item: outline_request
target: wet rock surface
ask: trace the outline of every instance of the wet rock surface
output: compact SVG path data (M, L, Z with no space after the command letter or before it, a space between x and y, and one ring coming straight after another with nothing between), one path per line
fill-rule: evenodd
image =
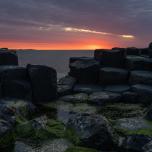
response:
M105 91L101 92L97 92L93 93L90 95L88 101L89 99L90 103L98 105L104 105L111 102L112 103L114 103L119 102L119 101L121 97L121 95L116 93L108 92L103 92Z
M123 85L109 85L104 88L105 92L106 91L117 93L122 93L130 90L130 86L129 85L125 85L121 84Z
M45 67L47 66L35 65L28 65L27 68L29 75L31 83L32 91L33 98L34 102L45 102L50 101L55 98L57 97L57 76L56 72L53 68Z
M0 65L18 65L18 57L16 53L8 51L0 51Z
M97 49L99 50L95 50L94 56L96 60L100 61L101 65L104 67L117 67L121 68L119 67L124 67L124 61L125 55L124 51L118 50L111 50Z
M152 86L148 85L138 84L137 85L133 85L131 89L132 89L132 91L136 92L138 95L139 96L138 101L140 103L147 104L151 104L152 94Z
M128 79L128 71L123 69L116 68L112 68L108 67L109 68L101 68L100 71L100 76L99 80L100 78L99 83L102 84L109 85L109 84L113 85L111 84L123 84L127 83Z
M6 49L0 49L0 125L0 151L5 152L93 152L151 152L152 150L152 84L152 47L150 43L149 48L114 48L111 50L96 50L93 57L71 57L69 63L70 72L64 77L57 81L57 75L56 70L50 67L39 65L28 65L25 67L18 66L17 54Z
M91 59L87 60L86 59L82 60L79 60L71 63L70 66L70 76L72 76L77 79L78 82L81 83L87 84L90 83L96 83L98 81L99 71L100 66L99 62L93 59L89 60Z
M113 147L114 141L112 131L106 119L102 116L96 115L83 114L79 114L74 116L69 120L68 125L69 127L74 129L79 136L81 141L83 144L88 146L94 148L105 150L111 149Z
M94 85L80 84L76 84L73 90L73 92L81 93L85 93L90 94L94 92L98 92L103 91L104 87L100 85Z
M87 102L89 97L88 96L88 95L84 93L81 93L77 94L64 96L61 98L59 99L66 102L79 102L77 103L82 102Z
M147 57L137 56L127 56L126 59L126 65L127 69L132 70L151 70L152 64L152 60L151 59Z
M66 95L71 93L74 86L76 82L76 79L74 77L68 76L66 76L62 78L58 81L58 94L59 96Z
M152 85L152 72L150 71L132 71L131 74L130 79L130 83L133 84L143 84Z

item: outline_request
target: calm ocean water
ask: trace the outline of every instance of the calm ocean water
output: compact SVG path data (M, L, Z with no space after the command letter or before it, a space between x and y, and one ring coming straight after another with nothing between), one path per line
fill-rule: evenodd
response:
M86 51L87 50L83 51L80 50L76 51L69 51L71 50L66 51L60 50L62 51L36 51L22 50L17 52L19 57L19 64L22 66L24 66L28 64L35 64L46 65L52 67L56 69L58 74L58 78L62 77L63 76L69 71L69 66L68 68L69 62L69 58L72 57L79 57L86 56L88 57L93 56L93 52L95 52L90 50Z

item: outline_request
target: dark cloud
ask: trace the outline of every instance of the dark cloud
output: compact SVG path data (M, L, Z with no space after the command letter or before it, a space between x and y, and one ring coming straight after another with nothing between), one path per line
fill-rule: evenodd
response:
M106 32L118 34L131 34L136 36L136 41L133 42L141 47L140 42L147 43L150 41L152 33L151 29L152 25L152 0L89 0L34 0L0 0L0 39L6 38L7 39L25 39L49 41L62 41L65 35L70 36L72 35L60 31L42 31L38 31L39 27L44 27L50 24L81 28L88 28L93 30ZM121 43L123 44L125 43L130 44L130 42L125 42L125 41ZM70 38L74 40L74 36ZM51 34L53 37L49 38Z

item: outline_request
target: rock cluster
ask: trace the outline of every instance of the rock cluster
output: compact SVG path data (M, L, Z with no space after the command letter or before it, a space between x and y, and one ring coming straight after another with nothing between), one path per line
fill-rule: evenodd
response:
M114 151L125 152L129 151L138 152L148 152L152 151L151 145L152 139L152 111L151 109L152 101L152 45L151 43L148 48L140 49L132 47L133 48L114 48L110 50L101 49L95 50L94 57L71 57L69 63L70 73L64 78L62 78L62 83L66 82L68 90L62 88L62 93L59 104L55 108L59 113L66 113L67 117L66 122L64 117L59 116L60 120L67 124L76 131L80 138L82 145L99 150L108 151ZM90 113L90 107L84 106L84 102L96 110ZM76 111L72 108L73 106L78 107L81 109ZM66 105L64 110L64 104ZM48 106L54 108L54 106ZM59 107L62 106L62 109Z
M133 48L113 48L112 50L100 49L94 51L94 57L76 57L70 59L70 66L69 64L70 70L69 75L76 79L76 84L74 87L73 92L85 92L85 93L89 92L105 91L119 93L126 98L132 98L133 102L143 103L147 104L151 103L152 99L152 68L151 47L151 43L148 48L140 49L132 47ZM100 86L99 91L97 88ZM94 84L94 87L90 86Z
M4 48L0 50L0 151L11 152L33 152L37 151L42 152L129 152L152 152L152 50L152 42L148 48L141 49L133 48L114 48L111 50L95 50L94 57L71 57L69 63L70 72L64 77L57 81L57 75L56 70L50 67L39 65L28 65L25 67L20 67L18 64L17 54Z
M57 71L52 68L40 65L27 65L26 67L22 67L18 66L18 58L16 53L9 51L4 50L0 51L0 97L3 98L12 98L29 100L35 102L35 103L40 102L46 102L56 98L57 96L57 76L56 72Z

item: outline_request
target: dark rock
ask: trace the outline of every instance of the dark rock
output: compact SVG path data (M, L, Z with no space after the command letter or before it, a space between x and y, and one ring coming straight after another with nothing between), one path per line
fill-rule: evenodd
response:
M131 89L132 89L132 91L136 92L138 94L139 98L138 97L138 102L144 104L148 104L152 103L152 86L147 85L137 84L138 85L133 85Z
M20 139L24 139L30 141L35 141L36 139L36 142L42 141L46 141L58 138L64 138L66 133L66 129L63 123L57 121L52 119L48 119L46 115L39 117L32 120L23 122L16 126L15 132L17 137Z
M108 67L106 68L104 68L100 69L100 73L99 80L100 84L108 85L108 84L112 85L113 84L123 84L127 83L128 77L128 71L123 69L116 68L112 68Z
M66 95L71 93L74 86L76 82L76 79L70 76L66 76L62 78L58 81L58 94L59 96Z
M4 118L2 119L6 119L7 117L7 122L12 116L25 118L27 119L30 119L36 111L36 107L31 103L26 101L20 100L16 100L10 99L12 100L1 100L0 103L0 111L3 115L0 115L1 116Z
M151 141L143 147L144 152L152 152L152 141Z
M73 146L68 140L64 139L53 139L55 140L51 140L46 142L42 142L36 145L37 144L33 144L32 146L32 144L27 142L28 143L21 141L16 141L15 143L15 147L13 152L65 152L65 150L72 146Z
M18 57L15 53L7 51L0 51L0 65L18 65Z
M27 71L28 70L24 67L17 67L13 66L15 67L11 66L3 66L5 67L0 67L0 73L2 73L2 81L5 80L5 81L16 80L25 80L29 81L29 77Z
M115 47L111 49L113 50L117 50L124 51L125 53L126 49L127 48L123 48Z
M7 48L0 48L0 51L9 51L9 49Z
M71 86L65 85L58 85L57 92L58 96L62 96L66 95L71 94L71 90L72 92L71 88L72 90Z
M64 152L99 152L97 150L90 148L77 146L73 146L69 148Z
M28 65L27 67L30 78L31 83L32 87L33 99L35 103L40 102L48 102L56 98L57 94L57 75L56 71L52 68L44 66L38 65Z
M99 112L99 108L95 106L91 105L87 103L79 103L69 102L65 102L60 100L56 100L58 101L47 103L41 103L40 105L43 109L46 113L46 111L50 112L54 111L56 112L56 116L57 120L58 120L64 123L65 124L67 124L69 120L73 115L85 113L93 115L91 114L97 114Z
M122 99L121 100L126 103L138 103L139 102L138 99L138 94L135 92L129 91L125 91L127 92L123 92L122 97Z
M84 61L93 60L93 57L70 57L69 62L69 66L72 62L73 63L76 61L83 61L86 60Z
M127 103L121 102L117 103L117 102L115 103L111 103L106 105L100 110L101 114L105 116L108 120L116 120L124 118L140 117L143 117L145 112L145 108L142 105L138 104Z
M152 41L149 45L149 56L152 57Z
M133 84L143 84L152 85L152 72L150 71L132 71L130 77L130 83Z
M5 150L11 147L13 147L13 145L15 141L13 132L14 124L12 124L9 122L5 120L1 119L0 120L0 151L7 151Z
M152 41L149 45L149 49L152 49Z
M66 102L77 102L75 103L79 102L77 103L81 102L80 103L89 101L88 100L88 95L84 93L81 93L77 94L64 96L61 98L59 99Z
M148 55L149 53L149 49L147 48L143 48L139 50L141 50L141 55Z
M149 49L149 57L152 58L152 49Z
M140 55L141 53L141 49L140 49L133 47L128 47L130 48L126 48L126 54L129 55Z
M95 50L94 55L94 56L97 61L101 61L100 62L103 67L117 67L121 68L119 67L124 67L125 52L120 50L106 50L102 49L104 50L100 49L102 50Z
M117 93L107 92L94 92L96 93L92 93L89 97L89 100L92 104L103 105L107 104L111 102L112 103L119 102L121 97L121 95Z
M92 85L82 84L79 84L75 85L75 86L73 90L73 92L78 93L85 93L90 94L94 92L99 92L103 91L103 87L98 85Z
M148 110L145 116L145 120L146 119L150 121L152 121L152 105Z
M28 100L32 100L32 91L31 84L27 81L13 80L11 81L3 81L2 84L2 97L8 98L23 99Z
M114 127L118 130L122 131L122 133L126 134L124 135L128 135L132 134L131 135L135 134L148 135L148 130L149 131L150 131L152 126L149 122L144 119L140 117L135 117L133 118L125 118L119 119L115 121L115 125ZM152 133L150 134L149 135L150 137L152 134ZM146 131L147 129L147 133Z
M100 63L96 61L93 59L89 60L84 60L76 61L70 64L70 71L69 75L75 78L76 78L76 80L80 83L84 83L86 84L90 83L92 84L97 82L98 80L99 75Z
M128 85L109 85L105 87L104 90L106 91L118 93L122 93L130 90L130 86Z
M151 123L146 120L142 119L144 118L136 117L138 118L127 118L116 120L114 128L116 128L114 129L120 133L121 133L122 138L120 138L120 144L119 142L120 147L126 150L130 151L134 151L141 152L143 151L143 147L152 140L152 135L151 130L152 126Z
M152 60L149 58L138 56L127 56L126 59L126 65L127 69L132 70L151 70L152 68Z
M120 147L126 150L133 151L141 152L143 151L143 147L152 140L152 134L151 130L152 126L151 123L146 120L142 119L144 118L127 118L121 119L116 121L115 129L119 131L119 133L121 133L122 138L120 138Z
M34 149L32 148L33 147L21 141L16 141L15 144L14 148L14 152L34 152Z
M88 147L95 148L102 150L109 150L113 148L114 144L114 138L112 130L107 121L103 116L95 115L83 114L79 114L72 117L71 118L68 123L68 127L74 129L80 138L80 139L83 144L84 145Z
M20 69L22 68L14 65L1 65L0 68L0 81L2 79L5 72L11 70L15 71L14 70L16 71L16 69ZM14 76L13 75L13 77L14 77Z
M16 98L23 99L32 100L32 91L31 86L29 80L28 74L26 68L22 67L13 67L13 66L8 67L10 66L6 67L2 67L0 68L1 74L1 79L2 91L2 95L3 97Z
M122 148L127 151L136 152L144 152L144 148L152 139L152 138L148 137L149 136L139 135L131 135L126 138L122 138L121 145L120 144L121 148Z
M68 76L66 76L62 78L58 81L58 85L68 85L72 86L76 83L76 79L74 77Z

